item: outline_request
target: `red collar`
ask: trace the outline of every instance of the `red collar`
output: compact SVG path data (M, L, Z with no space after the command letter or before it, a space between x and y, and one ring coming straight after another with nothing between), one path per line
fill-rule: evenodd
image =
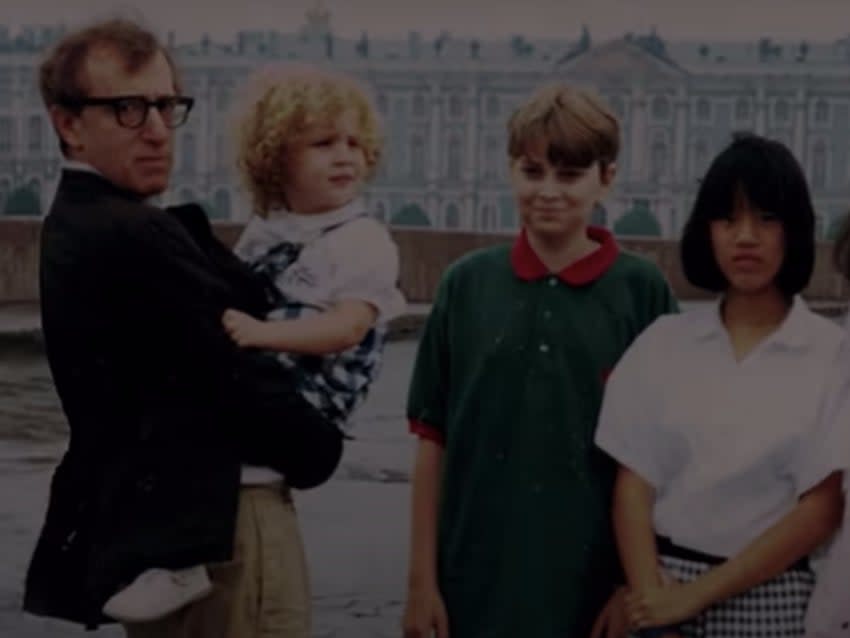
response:
M598 249L563 269L556 275L565 283L576 286L591 283L600 277L613 265L619 253L619 247L610 231L601 227L589 226L587 230L587 237L601 244ZM516 275L520 278L526 280L533 280L548 276L550 272L534 251L528 240L525 229L523 229L512 247L511 258L511 264Z

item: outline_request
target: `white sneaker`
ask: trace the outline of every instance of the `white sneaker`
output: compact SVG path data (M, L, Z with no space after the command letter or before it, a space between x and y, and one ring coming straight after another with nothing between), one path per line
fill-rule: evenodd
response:
M162 618L181 608L206 596L213 590L206 567L204 565L180 570L150 569L142 573L128 586L111 597L103 607L104 614L124 623L148 622Z

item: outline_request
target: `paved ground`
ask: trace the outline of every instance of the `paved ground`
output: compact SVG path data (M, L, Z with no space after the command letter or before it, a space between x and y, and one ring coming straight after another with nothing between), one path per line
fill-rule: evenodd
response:
M397 638L404 590L408 531L407 527L409 487L408 482L413 443L403 419L403 404L415 347L414 341L392 343L388 348L384 374L359 415L355 431L357 439L349 444L340 471L332 482L316 490L298 494L297 501L311 569L315 602L315 636L326 638ZM89 635L113 638L124 634L113 628L85 635L77 626L31 618L20 613L22 578L42 519L50 475L65 446L64 423L44 359L31 353L0 350L0 569L0 638L58 638Z

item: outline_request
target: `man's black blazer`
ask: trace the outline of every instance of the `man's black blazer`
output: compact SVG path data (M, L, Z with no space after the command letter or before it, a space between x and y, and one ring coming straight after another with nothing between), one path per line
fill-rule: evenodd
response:
M95 173L65 170L42 230L40 272L42 323L48 362L70 429L69 447L53 477L45 523L27 575L24 608L34 614L59 617L93 626L107 621L98 611L106 598L145 567L181 567L231 558L241 465L248 462L280 469L294 487L309 487L325 480L338 462L342 441L293 390L280 367L269 354L237 348L223 330L221 316L229 306L260 316L267 310L263 284L216 239L199 207L181 207L168 213L115 186Z

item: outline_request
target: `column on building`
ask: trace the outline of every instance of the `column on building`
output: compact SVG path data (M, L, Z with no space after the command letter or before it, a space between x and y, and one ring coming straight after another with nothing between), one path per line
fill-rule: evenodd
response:
M439 85L436 80L431 82L429 98L430 107L429 120L429 149L426 170L427 185L426 190L426 213L433 222L437 222L439 218L439 210L438 183L440 179L442 160L440 141L441 113L442 94Z
M211 203L214 195L211 189L211 172L214 166L215 136L215 130L212 113L215 106L211 88L210 74L214 72L210 69L202 72L197 71L195 89L196 94L199 98L201 108L197 109L198 123L196 139L196 172L194 177L198 191L196 197L205 198Z
M755 133L758 135L765 135L767 126L767 116L768 102L763 81L760 81L757 87L755 97Z
M481 95L476 85L470 83L466 98L467 106L465 110L466 120L464 128L466 148L464 170L463 190L461 210L462 217L466 219L469 226L475 227L478 216L476 191L478 179L478 161L479 155L478 150L480 133L479 128L480 114L481 110L480 105Z
M24 160L27 142L26 129L27 98L25 82L19 70L15 68L12 83L12 103L10 113L13 119L13 148L11 156L13 166L12 189L23 185L26 178L24 167Z
M631 101L631 129L630 133L631 151L630 181L634 183L641 183L645 181L647 173L647 110L646 112L647 102L645 91L643 86L636 84L633 90Z
M674 189L687 182L687 132L688 98L684 84L680 84L677 90L674 102L674 112L675 124L673 145L674 149Z
M672 194L668 191L654 201L653 211L660 227L661 237L666 238L673 236L673 205Z
M806 135L806 128L807 124L806 117L807 112L806 93L805 88L799 88L794 103L794 120L793 143L793 150L799 161L802 165L806 166L806 155L805 151Z

